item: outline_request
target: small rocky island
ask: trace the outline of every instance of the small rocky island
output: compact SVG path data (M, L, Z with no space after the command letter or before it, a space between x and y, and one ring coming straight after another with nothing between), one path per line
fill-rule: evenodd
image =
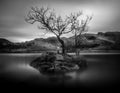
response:
M85 59L84 58L79 56L78 58L78 56L64 55L64 56L61 54L50 52L45 52L47 53L42 53L42 55L36 59L32 61L30 65L38 70L42 73L47 74L57 74L69 72L75 71L79 71L80 69L85 68L87 67L87 63Z

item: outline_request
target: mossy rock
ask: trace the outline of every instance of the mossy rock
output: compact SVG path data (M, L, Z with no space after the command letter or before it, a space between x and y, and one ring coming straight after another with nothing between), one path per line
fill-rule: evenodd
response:
M40 57L32 61L30 65L37 69L42 73L47 74L59 74L73 71L77 71L80 70L81 66L86 64L86 62L81 62L81 60L76 58L71 57L73 56L66 55L64 56L59 54L51 53L43 53Z

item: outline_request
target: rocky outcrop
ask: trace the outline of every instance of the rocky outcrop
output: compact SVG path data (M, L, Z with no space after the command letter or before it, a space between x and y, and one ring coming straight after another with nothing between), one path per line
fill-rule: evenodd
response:
M32 61L30 65L37 69L42 73L50 74L54 74L56 73L58 74L68 72L81 70L79 69L83 67L83 66L85 67L87 66L86 61L83 61L77 58L75 58L71 56L67 55L63 56L63 55L50 52L46 52L48 53L43 53L40 57Z

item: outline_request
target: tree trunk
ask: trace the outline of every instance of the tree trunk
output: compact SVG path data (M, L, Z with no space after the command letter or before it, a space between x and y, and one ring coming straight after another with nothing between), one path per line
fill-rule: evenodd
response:
M58 36L57 35L58 40L61 44L62 50L62 54L65 55L65 45L63 40Z
M76 57L78 55L77 50L77 36L75 31L75 49Z

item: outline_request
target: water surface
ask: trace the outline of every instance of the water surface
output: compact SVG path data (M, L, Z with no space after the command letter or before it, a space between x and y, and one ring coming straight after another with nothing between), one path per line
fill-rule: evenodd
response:
M86 59L88 63L88 67L87 68L80 71L81 72L76 72L66 73L65 75L55 76L51 76L45 75L41 73L37 70L29 65L33 60L40 56L40 54L38 53L34 54L30 53L29 54L23 53L21 54L17 53L15 54L0 54L0 82L2 83L11 84L16 83L14 84L28 85L32 86L35 85L39 86L40 85L45 86L49 86L53 85L58 86L56 85L69 86L77 86L92 87L110 86L115 85L119 82L120 78L119 72L120 68L120 64L119 62L120 58L119 54L92 54L92 55L85 53L87 54L83 54Z

